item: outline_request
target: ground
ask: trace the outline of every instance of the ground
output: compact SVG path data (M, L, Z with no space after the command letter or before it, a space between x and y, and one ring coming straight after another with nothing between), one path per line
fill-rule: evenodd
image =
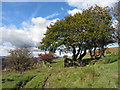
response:
M118 61L112 62L114 63L109 63L105 64L104 62L100 63L99 62L95 64L94 65L90 64L84 67L70 67L64 68L63 61L65 59L57 59L59 60L55 60L54 63L51 64L51 68L50 66L49 68L50 64L45 65L47 66L39 67L38 69L30 70L27 71L22 74L13 72L11 73L7 72L3 73L2 78L2 88L118 88ZM102 59L106 59L106 57L110 57L109 55ZM88 58L90 56L87 56L84 58Z

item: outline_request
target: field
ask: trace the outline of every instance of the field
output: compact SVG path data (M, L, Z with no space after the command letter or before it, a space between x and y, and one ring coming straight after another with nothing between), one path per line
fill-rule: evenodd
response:
M64 68L63 65L63 60L65 59L60 59L53 61L55 62L51 64L47 64L46 66L41 67L37 69L27 71L22 74L18 73L13 73L15 72L9 73L10 72L3 73L2 78L2 88L118 88L118 63L119 61L115 59L119 59L118 58L116 54L109 54L105 57L99 60L99 62L98 62L93 65L92 63L84 67L70 67ZM88 56L84 57L86 58L90 57Z

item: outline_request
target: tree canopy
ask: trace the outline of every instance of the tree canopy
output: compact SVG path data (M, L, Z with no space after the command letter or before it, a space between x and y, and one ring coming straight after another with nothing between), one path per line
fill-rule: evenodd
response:
M113 43L114 41L113 37L114 29L112 26L112 22L111 21L112 17L109 12L110 12L110 9L107 7L100 7L96 5L95 7L91 7L88 9L82 11L84 12L80 13L76 13L74 16L70 15L63 18L65 19L59 20L53 25L52 23L48 28L47 26L47 32L45 33L45 37L43 38L41 43L42 45L38 47L39 49L46 50L51 52L55 52L57 50L63 51L63 48L65 51L69 51L73 53L72 60L75 61L79 60L78 61L82 60L82 59L86 54L87 50L92 51L90 50L98 48L102 49L100 55L100 56L104 55L104 49L109 43ZM92 56L96 56L95 54Z

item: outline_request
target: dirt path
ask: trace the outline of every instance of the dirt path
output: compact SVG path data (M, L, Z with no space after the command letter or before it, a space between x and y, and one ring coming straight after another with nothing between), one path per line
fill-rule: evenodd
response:
M23 82L21 80L19 87L20 85L19 89L22 88L24 88L25 85L35 77L34 75L33 77L31 77L28 81L27 79L25 83L24 81L24 85Z
M44 84L42 88L49 88L49 81L48 83L49 78L53 75L51 74L49 74L49 75L44 82Z
M49 75L44 82L44 84L42 88L50 88L49 85L49 81L50 77L54 75L56 73L60 72L62 70L57 70L59 71L56 71L50 74Z

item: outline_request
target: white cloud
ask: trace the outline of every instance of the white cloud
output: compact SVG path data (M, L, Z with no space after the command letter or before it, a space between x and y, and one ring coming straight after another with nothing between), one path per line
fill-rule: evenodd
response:
M47 19L52 18L59 15L59 13L54 13L50 15L44 18Z
M23 23L22 21L22 26L25 27L30 25L28 23L24 21Z
M113 27L116 28L117 28L118 22L117 20L114 20L112 24Z
M82 10L78 9L74 9L72 10L68 10L68 14L74 15L74 14L78 13L82 13Z
M16 47L9 44L7 45L0 45L0 56L5 56L9 54L7 53L11 50L14 50L15 48Z
M32 20L31 21L35 24L42 24L46 22L46 19L41 17L36 17L38 18L32 18Z
M82 9L86 9L91 6L95 5L95 4L103 7L107 6L111 6L109 7L113 6L114 3L120 1L118 0L66 0L67 3L71 6L72 6Z
M62 11L64 11L64 8L61 8Z
M19 29L14 26L15 25L8 27L0 27L0 33L2 33L2 35L0 37L2 40L0 43L1 47L0 49L2 49L0 53L0 54L4 55L3 54L7 52L7 49L11 49L8 44L4 45L4 43L8 42L11 43L12 46L10 47L14 46L15 47L23 47L24 45L35 46L40 45L40 42L43 37L44 37L44 33L45 33L47 29L45 28L50 25L51 22L54 23L59 19L48 20L44 18L40 17L36 17L38 18L32 18L31 20L31 24L26 23L28 22L23 22L22 24L23 28L22 26L23 29Z
M33 56L38 57L38 54L43 53L45 53L45 52L40 50L40 49L34 47L32 48L31 49ZM60 57L64 57L62 56L67 55L70 57L72 56L72 53L71 52L67 53L61 52L61 55L60 53L57 49L55 53L55 54ZM50 53L47 51L46 51L46 53Z
M3 27L2 28L1 26L0 31L2 34L2 43L1 41L2 44L6 42L10 42L11 44L16 46L19 47L24 46L21 44L32 44L30 41L31 36L30 38L29 34L30 33L23 30L15 29L14 29Z

